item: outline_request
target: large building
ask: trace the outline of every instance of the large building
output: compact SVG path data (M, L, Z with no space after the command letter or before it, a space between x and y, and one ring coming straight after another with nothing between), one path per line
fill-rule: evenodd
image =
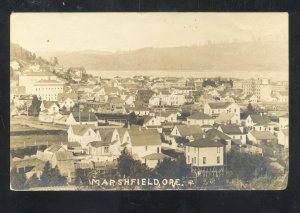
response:
M57 76L50 72L29 72L23 74L19 76L19 86L24 86L26 89L26 94L35 94L39 98L42 100L51 101L57 101L57 98L58 94L63 92L63 82L59 81L57 78Z
M63 89L64 83L60 81L54 80L42 80L35 82L33 85L33 92L31 93L38 95L36 96L42 100L53 101L57 101L58 99L58 95L59 93L63 93Z
M253 94L256 95L258 101L270 101L271 99L272 85L271 87L270 83L268 79L252 79L248 80L244 80L242 83L242 87L244 94L249 95L249 94Z

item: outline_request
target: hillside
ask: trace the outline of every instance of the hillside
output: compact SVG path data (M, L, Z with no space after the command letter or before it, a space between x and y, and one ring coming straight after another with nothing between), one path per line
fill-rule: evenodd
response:
M38 53L43 57L48 58L56 56L61 64L65 67L76 66L81 66L87 69L110 70L175 70L199 70L203 69L216 70L288 70L288 47L287 42L259 41L254 42L225 43L221 44L210 44L195 46L178 47L168 48L145 48L132 51L111 53L98 51L59 52L50 52Z
M10 43L10 59L11 61L15 60L17 61L24 67L28 66L30 64L37 64L41 66L46 66L50 65L50 61L46 60L40 56L36 56L36 54L31 52L30 51L25 49L19 45L18 44Z

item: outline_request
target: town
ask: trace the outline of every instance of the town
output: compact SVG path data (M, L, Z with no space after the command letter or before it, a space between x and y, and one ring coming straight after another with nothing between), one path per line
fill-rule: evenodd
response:
M172 77L148 76L146 72L137 71L135 76L126 78L117 76L109 78L99 72L97 76L88 73L84 67L63 67L56 57L47 60L32 53L13 43L12 55L10 65L11 82L10 101L10 132L11 188L16 190L49 188L54 189L86 189L90 190L105 189L269 189L285 189L287 182L288 168L289 134L288 81L275 81L271 79L256 77L245 79L234 76L227 78L217 76L213 78L199 77ZM97 186L89 184L92 178L101 180L108 179L132 178L179 179L183 184L172 186L141 185L113 187Z

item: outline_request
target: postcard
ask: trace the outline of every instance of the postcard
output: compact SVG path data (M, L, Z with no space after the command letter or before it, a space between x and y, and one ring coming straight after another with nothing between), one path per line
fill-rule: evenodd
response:
M121 13L11 13L10 77L10 190L41 191L63 190L78 191L138 190L282 190L287 187L289 170L289 106L288 13Z

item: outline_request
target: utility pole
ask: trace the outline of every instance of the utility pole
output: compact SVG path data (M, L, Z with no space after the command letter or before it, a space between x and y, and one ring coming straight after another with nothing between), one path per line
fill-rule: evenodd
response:
M80 110L80 104L78 104L78 108L79 116L79 123L81 123Z

